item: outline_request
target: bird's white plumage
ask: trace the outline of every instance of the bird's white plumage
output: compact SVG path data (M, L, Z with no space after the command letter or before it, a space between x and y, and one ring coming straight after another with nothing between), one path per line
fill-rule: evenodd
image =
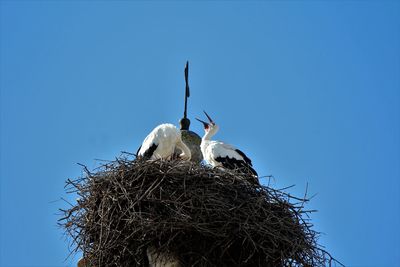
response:
M257 176L257 172L252 168L252 164L250 159L241 151L235 147L229 144L227 144L221 141L214 141L210 139L218 132L219 128L212 120L207 113L205 113L208 118L210 122L208 123L198 119L198 120L204 124L205 134L202 139L201 145L201 150L204 158L211 166L216 167L222 167L232 169L244 168L248 171Z
M151 159L171 159L174 153L176 147L180 148L183 152L180 156L182 159L189 160L191 156L190 150L188 148L183 142L181 138L181 133L174 124L165 123L158 126L152 130L144 140L141 147L138 152L138 156L145 156L146 152Z
M201 148L203 155L204 159L211 165L214 167L221 166L222 166L222 163L216 160L216 159L220 157L223 158L227 157L235 159L239 161L245 161L245 159L237 152L237 148L229 144L224 143L220 141L207 140L203 140L201 144Z

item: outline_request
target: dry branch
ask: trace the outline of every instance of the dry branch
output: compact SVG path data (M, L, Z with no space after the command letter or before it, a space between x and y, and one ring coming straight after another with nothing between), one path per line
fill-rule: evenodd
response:
M331 256L317 245L318 233L311 229L311 223L308 216L309 211L304 210L305 199L294 198L283 191L260 185L249 175L209 168L192 162L176 161L151 161L132 160L124 157L105 164L93 172L86 171L86 176L75 180L67 180L67 192L80 195L75 206L63 211L64 215L60 222L72 240L72 245L75 251L81 250L87 262L94 266L147 266L145 254L147 247L151 246L177 254L183 266L327 266L333 260Z

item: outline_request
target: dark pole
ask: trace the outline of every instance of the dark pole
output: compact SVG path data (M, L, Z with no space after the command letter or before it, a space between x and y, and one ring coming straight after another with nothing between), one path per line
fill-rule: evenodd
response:
M180 120L181 130L189 130L190 122L189 118L188 120L187 117L187 101L190 95L189 85L188 78L189 67L189 63L187 60L185 67L184 73L185 79L185 85L186 83L185 90L185 100L184 113L184 117Z
M185 81L185 98L184 113L184 117L180 121L180 127L182 139L184 143L188 146L191 151L191 161L199 163L203 160L201 149L200 151L201 138L196 133L189 130L190 121L187 117L187 103L190 96L189 82L188 78L189 74L189 63L187 60L184 71Z
M189 63L187 60L184 72L185 78L185 82L186 86L185 89L185 101L184 114L184 118L187 118L187 100L190 95L189 85L188 80L189 64Z

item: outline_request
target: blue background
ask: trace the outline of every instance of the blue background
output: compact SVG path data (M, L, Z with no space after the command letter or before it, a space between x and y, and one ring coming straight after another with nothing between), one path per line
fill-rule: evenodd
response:
M190 82L192 95L189 101L189 116L192 120L191 129L203 135L201 125L192 119L205 109L221 127L216 138L238 146L251 157L259 174L276 176L272 186L279 188L295 184L290 193L302 197L308 184L309 196L316 194L308 207L319 211L311 216L316 230L323 232L319 242L337 258L348 266L399 266L400 252L400 3L396 1L361 1L207 2L186 2L70 1L1 1L1 147L0 266L75 266L78 256L65 259L69 252L63 231L57 227L58 209L68 206L59 198L65 197L73 202L75 197L66 195L63 187L65 179L77 177L82 173L78 161L92 168L98 165L95 159L111 160L122 151L135 152L147 133L163 121L177 124L182 115L184 86L183 70L186 59L190 60Z

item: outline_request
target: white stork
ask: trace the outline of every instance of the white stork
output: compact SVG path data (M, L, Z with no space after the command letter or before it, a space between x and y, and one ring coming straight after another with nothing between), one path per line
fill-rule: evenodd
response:
M172 159L174 154L175 148L179 148L183 153L178 156L184 160L190 160L191 156L191 153L189 149L183 142L181 138L181 132L172 124L165 123L158 126L154 129L150 133L144 140L142 144L139 148L137 152L137 157L142 157L146 159L168 159L166 160Z
M231 145L225 143L220 141L214 141L210 138L215 135L219 129L219 128L206 112L204 112L210 122L208 123L196 118L199 121L204 125L205 134L202 139L201 144L201 150L204 158L211 166L216 167L223 167L227 169L241 169L250 173L256 176L258 176L257 172L252 168L252 163L250 159L240 150Z

